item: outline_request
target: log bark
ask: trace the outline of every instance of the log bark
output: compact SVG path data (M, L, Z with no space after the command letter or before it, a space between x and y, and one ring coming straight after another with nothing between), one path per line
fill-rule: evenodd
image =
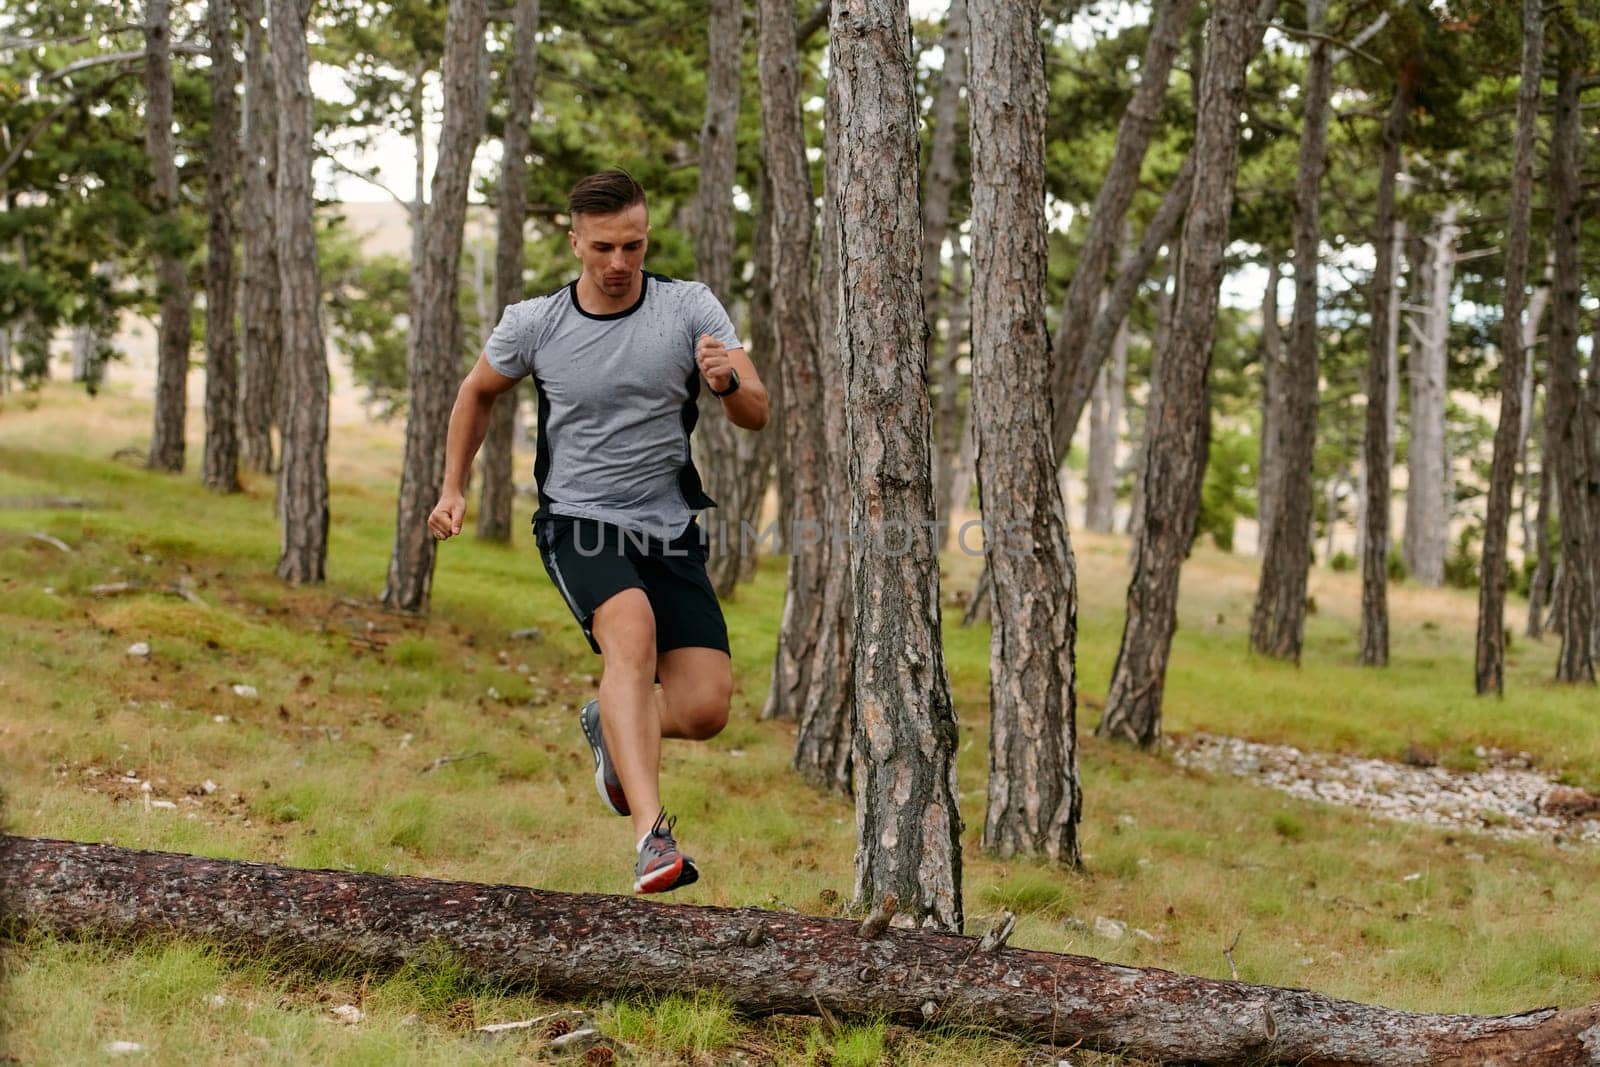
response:
M1412 326L1414 341L1410 357L1410 440L1403 558L1410 577L1431 588L1442 585L1451 511L1450 464L1446 442L1448 346L1457 251L1459 202L1448 202L1435 219L1433 232L1427 239L1427 303L1420 327Z
M329 376L321 322L321 289L315 230L312 169L313 115L306 30L311 0L271 0L271 48L279 109L276 131L275 217L285 397L282 431L282 456L277 485L277 508L280 524L280 556L275 573L293 585L324 581L330 516L327 459L329 420Z
M1294 990L1110 964L1090 958L1006 947L985 950L977 938L892 928L865 937L860 922L746 908L674 906L624 897L341 871L311 870L42 839L3 837L0 841L0 900L8 901L5 926L67 937L190 937L252 951L285 952L308 962L326 961L387 970L444 950L474 976L557 999L717 990L742 1011L876 1017L916 1027L978 1026L1036 1042L1084 1047L1158 1061L1290 1063L1323 1067L1452 1064L1593 1067L1600 1064L1600 1006L1489 1016L1410 1013Z
M412 265L417 282L405 451L397 507L395 539L382 600L389 608L418 613L428 608L437 544L426 527L426 517L437 499L443 475L445 441L450 411L463 370L460 315L457 304L464 220L472 163L484 124L484 35L486 19L484 0L458 0L448 6L443 74L444 106L438 154L426 217L422 259Z
M1401 148L1414 93L1414 72L1402 70L1382 131L1374 244L1376 265L1370 285L1369 306L1369 356L1367 372L1363 468L1365 492L1362 531L1362 608L1359 661L1364 666L1387 666L1389 658L1389 625L1387 605L1387 562L1390 539L1390 514L1392 447L1389 416L1392 354L1389 350L1389 308L1394 299L1395 247L1395 200Z
M1320 255L1320 193L1326 162L1332 56L1325 40L1312 42L1307 68L1304 115L1294 201L1295 291L1288 358L1278 385L1279 405L1268 436L1264 429L1263 451L1276 451L1272 483L1264 483L1274 506L1261 509L1271 517L1263 528L1263 565L1251 622L1251 648L1258 653L1299 663L1304 639L1307 583L1311 561L1312 485L1317 422L1320 351L1318 270ZM1307 29L1321 33L1327 5L1319 0L1307 0Z
M185 460L185 429L190 336L191 298L179 218L179 182L173 133L173 84L171 66L170 0L149 0L145 9L146 146L151 166L156 277L160 299L157 374L152 437L146 465L151 470L182 472Z
M1478 694L1503 694L1505 650L1504 605L1507 576L1507 540L1521 411L1521 379L1525 369L1521 348L1529 254L1535 146L1544 35L1543 7L1539 0L1524 0L1522 13L1523 45L1505 258L1505 291L1501 330L1501 409L1494 440L1481 568L1475 662L1475 687Z
M523 299L524 228L526 219L526 187L531 123L534 109L538 63L537 35L540 21L540 0L518 0L513 10L513 42L506 66L507 106L498 197L494 279L494 305L484 327L499 321L506 307ZM480 540L509 543L512 537L515 494L514 475L515 439L519 394L525 390L519 385L496 399L480 454L482 477L476 534Z
M1047 230L1045 214L1044 140L1046 93L1038 0L973 0L971 119L973 284L972 407L981 512L987 525L983 548L995 584L990 656L990 760L983 846L1001 857L1034 852L1067 867L1081 860L1077 829L1083 805L1077 771L1075 668L1077 595L1075 567L1051 440L1049 342L1045 321Z
M1583 69L1573 37L1566 37L1557 52L1558 82L1551 145L1550 171L1554 225L1551 244L1554 258L1553 290L1546 414L1550 452L1545 459L1546 471L1553 473L1559 488L1561 549L1568 585L1555 677L1560 682L1594 684L1596 675L1592 620L1595 607L1595 524L1600 515L1591 487L1597 478L1586 411L1582 401L1578 344L1582 274L1580 258L1581 213L1582 129L1579 106Z
M265 473L275 470L272 428L280 426L283 401L280 283L272 214L276 182L277 95L268 51L264 0L241 0L240 9L244 24L244 81L242 198L240 208L241 283L240 306L241 331L240 428L242 462L248 469Z
M240 454L238 423L238 346L235 313L236 286L235 255L239 120L234 94L240 76L233 46L233 0L208 0L206 17L210 60L210 131L206 165L209 226L205 277L206 297L206 355L205 438L201 482L214 491L228 493L238 491Z
M1172 325L1166 348L1160 354L1148 410L1144 521L1136 538L1134 572L1127 592L1127 618L1098 733L1149 747L1159 740L1165 672L1174 633L1180 569L1192 543L1198 512L1209 418L1206 388L1232 203L1246 69L1260 36L1253 2L1234 0L1213 5L1196 127L1194 189L1184 226Z
M914 46L906 0L839 0L830 10L830 90L839 101L833 195L840 236L837 320L846 391L845 422L849 447L849 530L856 641L854 651L855 716L853 758L858 834L855 897L862 906L876 907L893 894L906 914L945 929L962 929L961 828L955 767L958 736L941 640L937 542L933 534L930 409L920 272L919 148Z

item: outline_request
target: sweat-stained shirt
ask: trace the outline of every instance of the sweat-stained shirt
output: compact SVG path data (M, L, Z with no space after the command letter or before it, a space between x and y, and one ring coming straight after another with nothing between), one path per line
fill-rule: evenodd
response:
M608 314L592 314L579 306L576 280L547 295L509 305L485 346L486 361L497 373L516 379L531 375L537 391L538 421L535 474L541 501L534 522L552 515L594 519L658 537L681 536L697 511L716 506L704 491L689 451L701 382L695 355L699 337L709 333L729 348L742 347L725 309L706 285L644 272L639 298L631 308Z

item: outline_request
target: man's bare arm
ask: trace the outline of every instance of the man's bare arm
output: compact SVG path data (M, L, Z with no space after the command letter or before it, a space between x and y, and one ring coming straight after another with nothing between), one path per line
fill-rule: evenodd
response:
M437 540L443 540L460 533L465 513L465 489L472 462L486 434L495 398L515 387L519 379L509 378L492 369L482 354L461 384L450 418L446 445L445 468L439 501L428 519L429 530Z
M768 422L769 404L768 391L743 347L728 348L709 334L700 339L697 349L697 360L703 377L714 391L723 391L731 384L733 372L737 372L740 384L736 391L722 400L723 409L729 420L739 427L754 431L762 430Z

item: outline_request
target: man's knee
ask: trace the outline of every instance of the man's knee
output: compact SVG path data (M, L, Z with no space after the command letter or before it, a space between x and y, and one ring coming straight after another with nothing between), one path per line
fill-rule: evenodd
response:
M691 740L706 740L719 734L728 724L731 697L731 678L725 685L720 681L706 683L697 688L684 710L683 716L685 731Z
M633 589L622 592L604 602L596 611L592 629L608 670L613 668L648 672L653 679L656 667L656 632L654 615L642 590Z

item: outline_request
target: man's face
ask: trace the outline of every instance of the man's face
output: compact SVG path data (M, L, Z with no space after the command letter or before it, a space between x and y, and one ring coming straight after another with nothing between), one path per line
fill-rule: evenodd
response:
M648 217L645 205L637 204L611 215L575 215L569 237L574 253L581 262L583 274L609 297L622 297L628 294L641 267L648 244Z

